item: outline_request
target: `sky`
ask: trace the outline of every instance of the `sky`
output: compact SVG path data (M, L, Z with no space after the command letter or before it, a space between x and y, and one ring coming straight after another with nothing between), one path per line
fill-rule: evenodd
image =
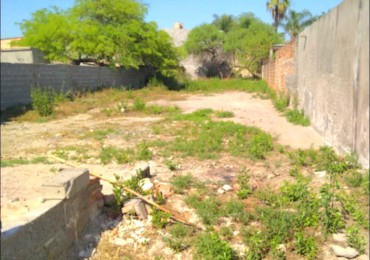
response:
M148 12L146 17L146 21L155 21L160 29L167 28L172 28L175 22L181 22L185 29L191 29L203 23L210 23L213 19L214 14L220 15L227 14L237 16L246 12L253 12L255 16L268 23L272 23L271 15L266 9L266 0L180 0L142 0L142 2L148 5ZM75 0L1 0L1 39L22 36L18 23L31 18L32 13L40 9L56 6L62 9L67 9L73 6ZM290 9L297 11L308 10L314 15L319 15L335 7L340 4L343 0L291 0L291 5Z

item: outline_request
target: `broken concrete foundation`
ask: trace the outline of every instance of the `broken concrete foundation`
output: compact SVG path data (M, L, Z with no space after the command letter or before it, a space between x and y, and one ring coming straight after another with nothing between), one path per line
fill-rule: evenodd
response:
M43 189L43 202L39 208L31 211L20 220L16 220L11 223L4 223L1 232L1 259L66 259L68 252L84 231L88 223L96 217L100 213L104 203L103 196L101 192L102 187L100 184L99 179L90 177L87 169L66 169L44 182Z

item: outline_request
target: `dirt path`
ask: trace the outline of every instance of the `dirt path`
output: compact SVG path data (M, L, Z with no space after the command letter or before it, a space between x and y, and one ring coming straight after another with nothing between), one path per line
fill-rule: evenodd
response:
M181 108L186 114L202 108L210 108L216 110L230 111L234 113L234 117L229 119L237 123L258 127L268 132L274 136L278 137L278 143L285 145L289 145L294 148L300 148L305 149L311 146L316 147L324 145L324 142L320 135L311 127L305 127L291 124L278 112L274 108L270 100L265 100L253 97L253 94L242 92L227 92L227 93L207 95L191 95L186 100L176 101L158 100L160 101L152 102L159 105L175 105Z

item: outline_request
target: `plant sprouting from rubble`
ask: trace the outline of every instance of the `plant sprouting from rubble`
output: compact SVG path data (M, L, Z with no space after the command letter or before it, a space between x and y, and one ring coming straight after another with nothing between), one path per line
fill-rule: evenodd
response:
M162 210L153 209L152 214L151 212L152 219L152 223L154 227L159 228L163 228L169 223L170 217L171 215L168 213L161 211Z
M249 175L249 170L245 169L239 173L237 177L240 188L237 194L240 199L246 199L252 192L252 190L249 184L250 174Z
M121 183L121 177L119 175L115 174L114 173L114 177L116 181L116 182L112 184L113 188L113 192L115 199L116 205L117 207L121 207L123 203L124 200L122 195L123 193L123 187Z

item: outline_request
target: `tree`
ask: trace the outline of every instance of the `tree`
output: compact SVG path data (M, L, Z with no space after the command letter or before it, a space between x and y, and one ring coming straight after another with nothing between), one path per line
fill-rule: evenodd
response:
M222 16L217 15L213 15L214 19L212 22L218 29L223 31L226 33L230 31L232 29L235 24L235 20L233 16L231 15L220 15Z
M248 69L255 77L261 77L260 73L263 60L268 57L269 51L273 44L279 43L283 43L283 37L275 31L273 26L265 23L259 19L255 17L253 13L245 13L237 17L232 17L232 21L228 20L231 16L225 15L219 16L215 16L215 20L210 24L204 24L193 29L189 34L185 46L188 52L200 57L203 63L213 63L217 70L218 75L223 78L226 74L224 72L226 68L236 67ZM220 30L220 26L214 24L228 25L226 30ZM228 21L227 23L219 21Z
M280 21L284 18L286 10L289 8L290 4L290 0L269 0L266 4L267 8L271 13L274 20L274 25L276 33L277 32L279 24Z
M185 43L184 46L188 53L194 54L200 58L204 64L212 64L216 66L217 72L222 78L224 77L222 67L226 60L225 54L223 50L223 46L225 39L225 33L218 28L213 24L203 24L198 26L191 30Z
M318 17L312 15L308 10L304 10L301 12L297 12L293 10L289 10L283 21L283 25L285 32L289 34L291 39L296 38L296 37L303 29L311 24L318 19L316 18Z
M137 0L78 0L72 8L62 12L56 8L49 10L45 9L35 12L30 20L23 21L20 26L25 37L19 43L29 46L38 48L44 52L48 60L55 61L65 61L69 60L77 64L83 61L92 61L98 64L104 64L117 65L128 68L137 68L141 66L151 66L162 74L169 76L174 74L178 66L178 56L170 38L165 32L159 31L155 23L146 23L144 19L146 12L146 7Z
M282 36L276 33L273 27L254 17L250 17L250 25L246 28L240 27L230 32L226 37L225 46L224 45L225 51L232 52L240 67L248 69L254 76L260 78L261 76L260 72L263 60L267 58L270 48L274 44L283 42Z

